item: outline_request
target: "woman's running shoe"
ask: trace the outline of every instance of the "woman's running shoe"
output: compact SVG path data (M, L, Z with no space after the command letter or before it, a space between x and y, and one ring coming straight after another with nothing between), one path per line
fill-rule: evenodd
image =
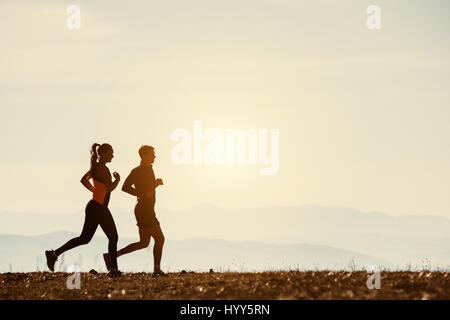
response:
M57 259L58 257L54 251L52 250L48 250L50 251L45 251L45 252L47 263L48 268L53 272L54 271L54 267L55 263L58 259Z

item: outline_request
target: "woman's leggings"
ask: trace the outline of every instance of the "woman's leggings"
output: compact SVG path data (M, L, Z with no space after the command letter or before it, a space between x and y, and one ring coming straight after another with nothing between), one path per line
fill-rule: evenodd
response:
M88 244L96 232L98 225L100 225L109 240L108 248L111 264L111 268L117 269L117 248L118 236L116 227L112 216L107 206L105 206L93 200L92 200L86 205L84 226L80 236L72 239L55 251L58 256L67 251L78 246Z

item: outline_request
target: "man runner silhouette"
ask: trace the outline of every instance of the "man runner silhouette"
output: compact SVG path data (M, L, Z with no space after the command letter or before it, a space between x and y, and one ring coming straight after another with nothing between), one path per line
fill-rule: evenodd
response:
M139 166L133 169L125 181L122 188L123 191L137 197L137 203L135 207L135 215L139 229L140 241L129 245L117 252L117 257L138 250L149 247L151 236L155 241L153 252L154 260L154 271L152 277L165 276L165 273L160 269L160 265L165 238L161 229L160 224L156 216L154 208L156 200L155 194L155 190L159 185L163 185L162 179L155 179L155 175L152 166L155 158L155 152L153 147L144 144L139 150L139 154L141 158L141 162ZM108 253L104 253L105 266L110 269L110 258Z

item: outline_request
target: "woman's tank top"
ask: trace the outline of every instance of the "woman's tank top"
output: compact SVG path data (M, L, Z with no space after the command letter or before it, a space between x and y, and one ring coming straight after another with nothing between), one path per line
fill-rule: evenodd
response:
M93 200L101 204L103 204L107 205L107 201L104 200L110 200L106 198L109 194L109 192L105 184L94 179L93 178L94 185Z

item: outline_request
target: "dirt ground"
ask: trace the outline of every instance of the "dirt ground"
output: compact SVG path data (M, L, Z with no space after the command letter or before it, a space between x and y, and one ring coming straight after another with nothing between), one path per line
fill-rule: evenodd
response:
M334 299L450 299L450 278L446 272L381 272L381 289L369 290L365 284L370 274L363 272L349 272L313 271L307 272L287 271L285 272L238 273L195 273L189 272L171 273L166 277L153 278L147 273L124 273L121 278L110 279L103 273L94 274L82 273L80 279L80 289L68 290L67 285L67 278L71 275L66 273L8 273L0 274L0 299L5 300L38 299L38 300L63 299L75 300L82 299L99 299L103 300L114 299L187 300L227 300L231 299L246 300L261 299L265 300Z

